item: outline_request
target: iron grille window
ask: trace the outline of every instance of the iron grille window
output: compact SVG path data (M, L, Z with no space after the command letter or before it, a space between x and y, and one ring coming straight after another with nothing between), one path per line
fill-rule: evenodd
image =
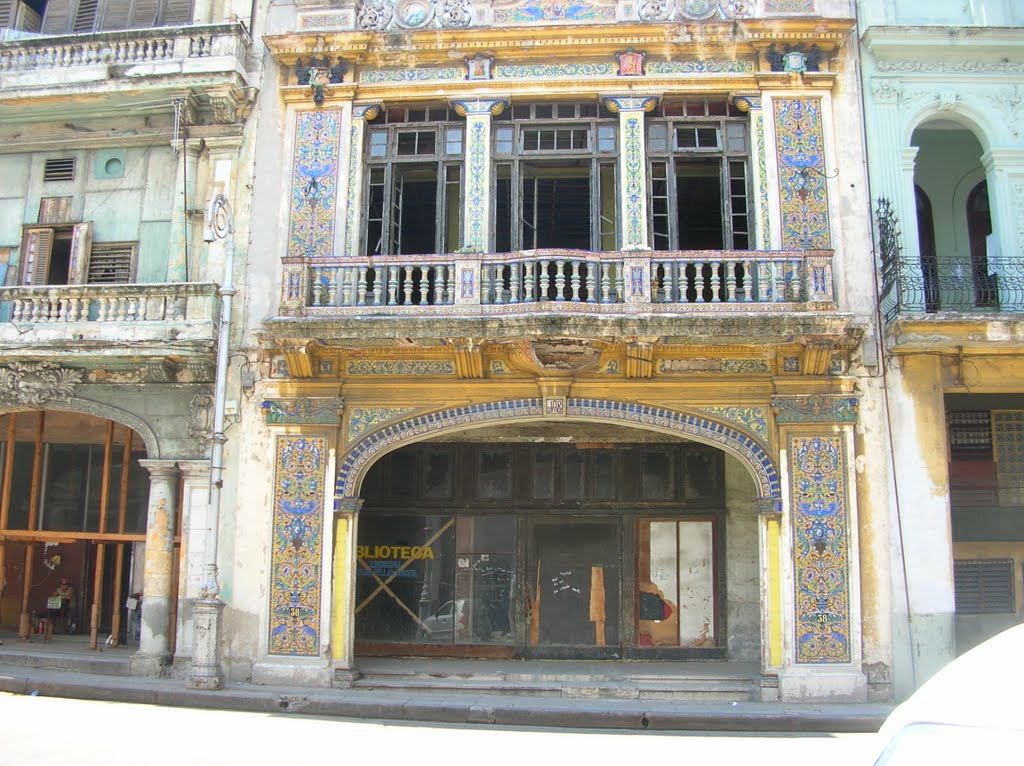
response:
M667 99L647 124L647 147L649 156L651 240L655 250L750 249L750 188L748 120L724 98Z
M954 560L954 579L956 612L963 614L1009 613L1015 612L1014 583L1014 568L1012 559L985 559L981 560Z
M43 178L44 182L74 181L75 173L75 158L55 158L45 160Z

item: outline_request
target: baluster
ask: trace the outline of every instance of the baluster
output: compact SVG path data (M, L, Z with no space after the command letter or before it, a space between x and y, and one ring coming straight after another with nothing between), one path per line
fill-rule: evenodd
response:
M563 258L556 260L556 273L555 277L556 291L556 301L565 301L564 292L566 284L565 267L566 262Z
M51 292L48 296L48 301L49 307L47 319L48 322L52 323L57 321L59 317L60 307L60 300L58 296Z
M674 287L673 263L669 261L663 261L661 262L653 262L653 276L656 282L654 293L652 297L655 302L659 301L663 303L668 303L672 301L675 294ZM657 273L660 266L662 277L660 283L660 291L657 285Z
M535 261L529 260L525 262L524 291L524 302L531 303L535 301L535 277L534 275Z
M549 270L549 265L550 261L547 259L541 259L540 264L540 272L538 276L538 299L544 301L549 299L548 297L551 286L551 276Z
M571 302L580 302L580 288L581 284L580 267L580 259L574 259L570 261L570 287L571 293L570 298Z
M413 281L413 268L405 267L400 270L400 278L402 281L403 305L407 306L412 305Z
M370 267L366 265L359 265L357 269L356 302L357 306L366 306L367 282L367 274Z
M797 259L791 262L793 279L791 287L791 292L792 300L798 302L802 302L806 299L803 294L803 276L805 261Z
M322 269L312 269L312 306L317 307L322 306L323 285L321 280L322 280Z
M776 270L775 302L785 302L787 297L786 294L786 268L785 261L775 261L773 264Z
M421 277L419 291L419 305L424 306L429 305L430 289L430 282L429 277L433 268L428 265L420 265L420 271Z
M392 265L388 267L389 278L388 281L388 304L393 306L398 304L398 276L399 266Z
M721 295L725 287L726 276L724 272L727 264L723 261L711 261L709 265L711 270L710 277L710 281L712 292L712 303L722 303Z
M444 264L444 281L443 300L445 305L450 305L454 304L455 296L455 288L454 279L455 269L454 264Z
M587 269L585 283L587 294L587 303L598 303L597 292L597 272L600 267L598 261L589 261L585 264Z
M612 268L612 264L600 262L601 276L601 303L606 304L611 302L611 279L610 272Z
M625 272L625 264L621 261L616 264L615 283L615 291L617 298L616 302L621 303L625 303L625 288L624 284Z
M723 263L723 267L725 270L727 298L727 302L732 303L737 302L737 278L736 273L738 266L737 262L728 261Z
M520 288L520 282L522 267L522 263L517 261L509 264L510 282L510 304L519 304Z
M493 266L485 262L481 262L481 270L480 275L481 279L480 300L480 305L489 305L495 302L501 302L500 293L496 299L492 296L493 273L492 272Z
M695 272L695 288L696 292L695 299L695 303L707 303L704 294L704 268L705 262L699 260L694 262Z

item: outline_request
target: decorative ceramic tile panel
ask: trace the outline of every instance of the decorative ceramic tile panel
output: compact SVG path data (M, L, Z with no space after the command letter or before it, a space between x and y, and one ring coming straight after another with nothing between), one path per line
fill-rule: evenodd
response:
M799 398L773 398L772 405L776 415L776 423L856 423L859 403L857 397L841 397L813 395Z
M992 427L993 445L997 471L997 480L999 488L999 502L1001 506L1017 506L1024 505L1024 410L993 410L992 415Z
M821 110L821 98L779 98L774 100L782 221L782 248L790 250L807 249L830 249L828 205Z
M780 481L772 459L756 439L723 422L632 402L569 398L565 403L564 417L580 420L596 420L635 424L664 432L682 434L729 451L750 466L762 498L778 498L780 491ZM470 405L422 415L376 429L354 445L339 463L336 487L336 505L352 497L361 474L372 463L374 456L399 444L432 433L464 428L474 424L520 418L534 419L546 415L545 400L533 398Z
M792 436L789 441L792 480L791 501L795 587L795 662L802 664L835 664L851 662L850 635L848 505L846 482L846 456L842 438L837 435L822 436Z
M815 12L815 0L764 0L763 12L766 14L806 14Z
M333 254L341 126L341 111L336 109L321 109L314 111L301 111L297 113L295 127L295 145L292 173L288 257L330 258Z
M347 366L347 373L352 375L455 375L455 366L453 361L441 360L410 360L408 361L367 361L349 362Z
M414 411L414 408L356 408L350 411L348 430L348 440L353 441L362 434L376 428L384 423L407 415Z
M464 252L485 252L488 248L489 197L488 192L489 180L490 114L467 114L467 175L465 187L464 210Z
M718 419L725 420L738 424L755 435L766 441L768 437L767 410L762 407L707 407L700 410Z
M623 250L642 250L647 248L647 232L644 136L644 120L642 111L621 111L620 116L623 179L621 192L623 209L624 233Z
M748 73L754 72L754 63L750 61L736 60L685 60L681 61L658 61L648 63L646 67L648 75L684 74L692 74L709 73L713 74Z
M375 84L401 82L424 82L461 80L465 79L465 72L463 67L420 67L411 69L372 69L360 71L358 77L359 83Z
M760 209L759 217L760 221L760 238L759 247L766 250L771 248L770 211L768 183L767 159L763 109L758 109L752 112L751 119L753 123L755 144L758 157L758 186L757 191Z
M783 371L786 372L796 373L800 372L800 361L799 357L785 357L783 361Z
M306 398L265 400L262 404L266 425L339 425L344 402L342 398L331 397L329 398Z
M596 63L539 64L523 65L497 65L494 70L496 79L512 79L557 78L574 77L578 78L595 77L607 77L616 75L616 65L612 62Z
M276 442L276 456L270 596L269 654L317 657L320 650L321 595L323 530L323 508L327 447L327 441L324 437L278 436Z
M723 359L722 362L721 372L728 374L766 374L770 372L770 367L767 360L755 359Z
M509 23L554 22L559 23L574 22L615 21L615 6L586 2L586 0L524 0L511 8L494 10L494 23Z

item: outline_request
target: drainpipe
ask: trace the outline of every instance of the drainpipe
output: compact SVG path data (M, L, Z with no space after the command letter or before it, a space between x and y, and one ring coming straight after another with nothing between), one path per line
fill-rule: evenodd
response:
M187 686L194 689L217 690L224 687L224 674L221 666L220 631L224 602L219 598L220 588L218 580L217 559L220 506L223 483L223 458L227 369L229 358L229 345L232 299L236 292L233 282L233 266L235 243L233 213L224 194L217 194L207 206L203 238L208 244L220 239L225 240L225 273L219 292L221 299L221 313L217 351L209 497L207 516L208 529L200 594L194 606L194 635L192 663L187 678Z

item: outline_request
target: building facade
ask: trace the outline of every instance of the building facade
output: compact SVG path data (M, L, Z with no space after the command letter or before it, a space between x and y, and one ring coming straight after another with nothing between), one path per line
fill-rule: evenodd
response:
M242 401L241 434L225 446L238 459L237 499L220 568L236 600L225 610L225 661L233 674L263 682L350 683L368 656L728 661L750 664L759 699L887 699L891 692L886 504L889 472L877 346L871 229L867 209L855 23L846 2L549 3L388 2L274 7L267 23L267 83L261 98L245 322L262 362L254 397Z
M1024 11L1017 2L986 1L975 3L860 3L869 155L882 276L881 294L896 487L890 517L894 532L894 645L899 663L923 680L952 655L1021 620L1023 533L1021 522L1022 333L1024 222L1024 146L1019 125L1024 62L1020 56Z
M26 638L49 627L97 641L137 646L132 668L139 673L163 673L174 655L191 657L192 605L199 595L200 573L206 544L216 352L226 268L223 243L207 248L201 240L205 202L215 192L231 199L247 182L251 161L246 119L256 97L251 35L230 9L201 2L141 5L118 1L0 3L0 285L0 421L4 424L0 518L0 624ZM238 203L239 238L247 231L248 197Z

